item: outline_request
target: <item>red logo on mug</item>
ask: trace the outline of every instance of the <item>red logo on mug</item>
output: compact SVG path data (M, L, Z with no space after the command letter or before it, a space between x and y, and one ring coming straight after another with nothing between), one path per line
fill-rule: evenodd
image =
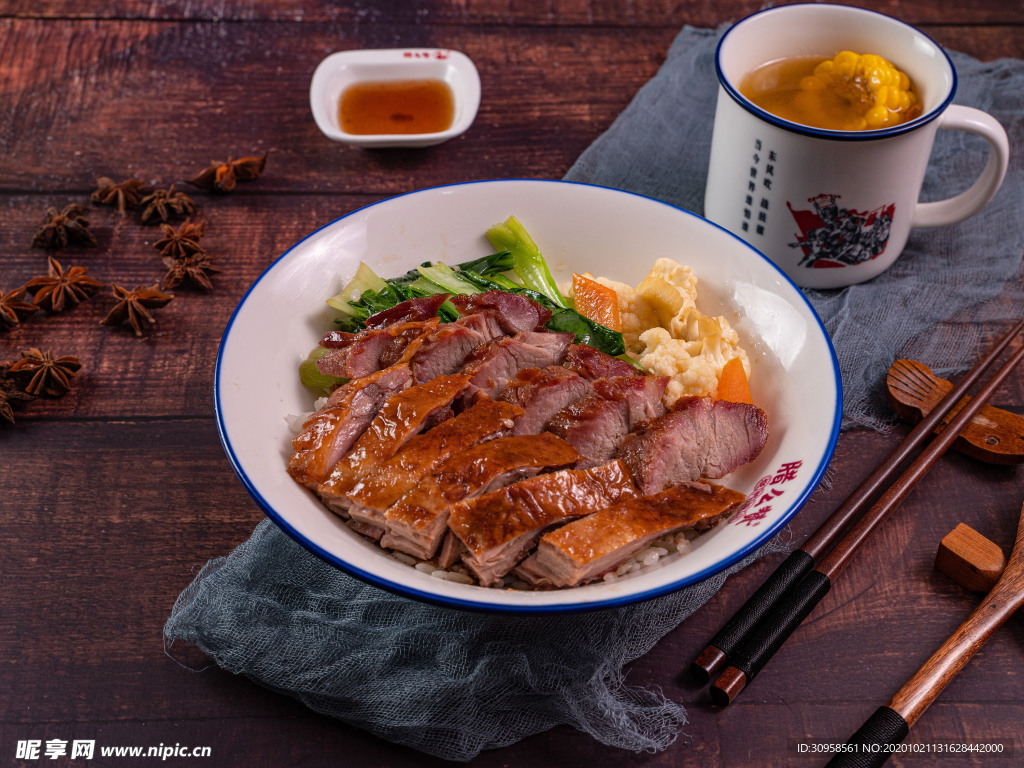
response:
M808 199L814 210L796 210L787 200L787 205L800 229L796 242L788 244L794 248L801 248L804 255L799 263L800 267L821 268L833 268L859 264L871 260L884 253L889 237L896 203L891 203L866 212L843 208L836 202L841 196L833 194L820 194Z

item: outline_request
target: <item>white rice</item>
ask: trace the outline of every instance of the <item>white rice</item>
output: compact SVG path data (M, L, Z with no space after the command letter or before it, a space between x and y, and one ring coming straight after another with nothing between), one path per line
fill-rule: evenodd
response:
M690 534L686 532L682 532L654 541L650 546L635 554L616 568L603 576L604 582L614 582L627 578L631 578L658 569L682 556L690 546Z
M302 431L304 423L313 412L302 414L288 414L285 418L289 428L294 436L295 435Z
M324 396L316 399L313 405L313 410L302 414L288 414L285 418L291 432L296 435L302 431L305 421L317 411L318 411L327 403L328 397Z
M677 533L655 541L648 547L635 554L616 568L603 576L604 582L614 582L648 573L676 560L684 555L691 545L691 540L697 536L695 531ZM442 568L432 561L419 559L398 551L390 551L391 557L434 578L473 586L478 583L464 564L457 564L448 569ZM488 588L531 591L535 588L527 582L510 573L495 580Z
M474 578L466 574L455 572L437 571L431 574L433 576L442 578L448 581L464 584L472 584L476 583Z

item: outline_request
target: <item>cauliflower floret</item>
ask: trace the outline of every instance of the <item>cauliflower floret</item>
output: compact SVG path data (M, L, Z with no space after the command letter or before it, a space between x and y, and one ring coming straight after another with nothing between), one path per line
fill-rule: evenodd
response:
M683 396L717 396L718 381L722 368L729 359L740 357L745 371L749 374L749 361L744 350L738 346L738 336L724 318L711 318L695 310L689 314L693 327L701 327L707 332L688 338L676 338L666 329L659 327L651 328L640 335L640 342L646 347L637 360L641 365L656 375L670 377L664 399L669 406Z
M713 317L705 314L696 307L698 281L690 267L684 266L669 258L658 258L647 276L636 289L626 284L602 277L585 276L616 291L626 351L652 374L669 377L664 401L668 406L683 396L717 396L719 378L726 362L737 357L741 359L745 373L750 376L750 364L746 351L740 347L739 335L723 316Z
M647 276L660 278L673 286L682 300L682 305L666 326L673 338L694 341L712 334L728 331L730 336L729 343L736 345L739 339L723 317L711 318L699 311L696 306L698 282L690 267L681 265L669 258L658 258Z
M720 336L725 344L735 347L739 345L739 335L731 326L724 316L713 317L706 315L694 307L689 310L681 310L672 321L669 328L671 335L675 338L690 341L696 341L714 336Z
M586 272L585 276L616 292L620 316L621 330L627 352L635 355L640 353L644 347L639 340L640 334L653 326L658 326L657 314L642 297L638 295L632 287L627 284L601 277L595 277Z
M677 288L684 300L684 307L687 303L692 306L696 300L697 290L697 280L690 267L681 265L669 258L658 258L647 276L652 277L658 277L668 282Z

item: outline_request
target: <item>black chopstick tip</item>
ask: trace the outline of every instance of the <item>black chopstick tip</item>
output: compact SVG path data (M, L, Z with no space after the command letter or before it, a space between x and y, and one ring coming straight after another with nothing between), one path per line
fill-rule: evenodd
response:
M710 688L710 694L713 705L725 708L734 700L745 687L747 683L747 677L744 672L733 666L728 666Z
M725 652L713 645L709 645L695 658L690 667L690 673L693 679L701 685L707 684L725 665L727 658Z

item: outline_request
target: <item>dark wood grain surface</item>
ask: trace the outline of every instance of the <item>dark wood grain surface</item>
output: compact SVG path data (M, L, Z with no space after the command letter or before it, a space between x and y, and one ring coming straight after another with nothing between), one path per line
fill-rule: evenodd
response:
M220 446L212 408L212 373L223 326L247 287L276 256L311 230L363 204L416 188L477 178L559 178L656 71L682 25L715 26L757 9L760 0L693 1L507 0L292 4L278 0L169 2L0 0L0 290L10 290L46 269L45 253L29 245L47 207L87 201L98 175L178 184L212 160L271 150L267 174L226 198L194 194L210 230L204 242L220 270L211 294L182 289L143 336L98 326L114 300L100 294L66 315L44 315L0 335L0 361L30 346L78 356L84 366L68 396L34 401L0 432L0 764L14 764L18 740L93 739L103 745L209 744L216 765L443 765L447 763L382 741L225 672L177 644L172 655L202 672L190 671L165 655L161 631L175 598L208 559L225 554L247 537L262 515L235 477ZM682 674L694 655L777 563L772 557L735 576L708 604L629 668L629 683L656 686L688 709L689 721L666 752L637 755L608 748L569 728L559 728L476 758L473 765L813 766L825 761L796 755L797 741L842 742L897 689L967 616L979 599L932 568L938 541L962 521L1009 550L1024 492L1021 468L988 466L951 453L867 543L817 610L735 704L720 712ZM308 78L325 54L354 47L435 46L463 49L480 68L484 97L477 121L464 137L428 150L364 151L331 143L317 131L308 109ZM1024 624L1015 616L997 633L919 721L907 741L1004 742L1016 756L895 757L893 766L998 766L1024 763ZM921 26L944 45L984 59L1024 56L1024 5L987 0L942 5L926 0L861 2ZM99 246L57 254L101 279L130 287L157 282L164 271L153 245L159 231L100 208L90 213ZM840 437L829 491L819 491L792 523L793 540L802 541L901 437L854 429ZM994 404L1024 414L1024 377L1017 375L995 396Z

